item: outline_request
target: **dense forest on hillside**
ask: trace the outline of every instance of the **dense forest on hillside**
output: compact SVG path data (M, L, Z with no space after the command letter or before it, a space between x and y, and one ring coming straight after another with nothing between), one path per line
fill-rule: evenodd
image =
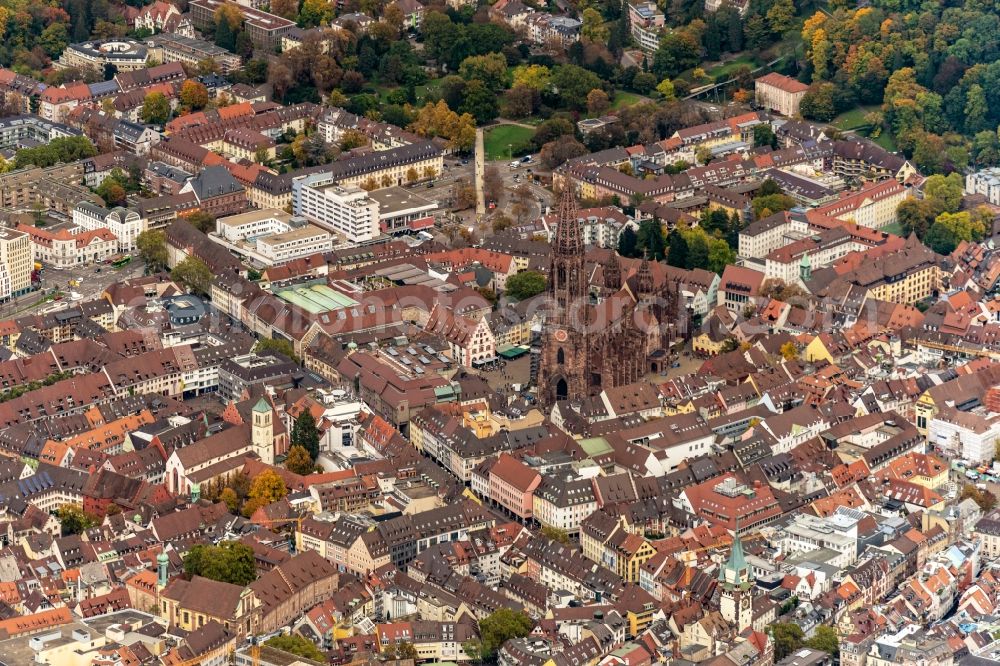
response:
M922 170L930 172L960 168L971 162L984 165L1000 163L997 129L1000 120L1000 16L998 3L971 0L961 3L916 2L905 0L873 0L871 6L858 9L837 9L831 16L817 11L803 26L805 53L800 78L814 84L808 101L815 118L826 119L857 104L881 104L881 112L871 120L893 133L900 148L912 156Z

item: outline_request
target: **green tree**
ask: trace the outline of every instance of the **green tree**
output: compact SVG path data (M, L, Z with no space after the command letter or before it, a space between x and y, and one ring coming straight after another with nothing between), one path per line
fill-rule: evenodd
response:
M712 239L709 243L709 248L707 260L707 270L721 274L727 266L736 262L736 255L734 251L727 242L721 239Z
M299 635L276 635L263 643L266 645L300 657L324 663L328 660L324 652L317 647L315 643Z
M670 265L681 268L685 267L687 259L688 249L686 240L679 230L675 229L668 235L668 250L666 258L666 262Z
M776 34L782 34L792 27L795 15L795 8L792 0L776 0L767 13L767 22L772 32Z
M461 113L466 113L474 117L479 124L483 124L492 120L496 117L499 110L499 105L497 96L486 84L476 79L467 83L464 93L464 100L460 108Z
M508 297L519 301L530 298L545 291L546 287L546 277L537 271L525 270L509 277L505 283L505 293Z
M64 504L59 509L57 514L60 521L61 535L66 536L80 534L89 529L97 525L99 521L93 516L84 512L83 509L72 504Z
M701 50L701 45L697 37L688 30L668 31L662 38L654 57L652 71L659 79L668 78L676 78L680 73L697 65L699 61Z
M676 93L674 84L669 78L665 78L656 86L656 90L662 95L664 99L669 101L676 99Z
M415 647L412 643L404 641L397 645L397 654L399 659L417 660L418 656L418 653Z
M262 354L268 352L276 352L288 358L296 363L300 363L301 361L295 351L293 344L289 340L270 338L261 338L255 344L253 350L258 354Z
M665 258L666 254L666 243L663 226L659 220L653 219L641 221L637 237L637 249L651 260L659 261Z
M459 76L468 81L479 80L495 94L509 87L511 83L511 76L506 58L501 53L491 53L486 55L471 56L462 61L458 71Z
M635 257L639 256L637 235L631 226L626 226L619 235L617 248L618 254L624 257Z
M187 222L203 233L209 233L215 230L215 218L209 213L198 210L186 216L185 218Z
M223 541L217 545L205 544L195 544L184 558L184 571L187 576L199 576L213 580L243 586L247 586L257 578L253 548L235 541Z
M479 621L482 650L482 657L487 660L491 659L496 652L507 640L527 636L535 624L527 614L506 608L501 608Z
M32 165L40 167L52 166L58 163L68 163L73 162L97 155L97 150L89 138L82 136L74 136L72 137L57 137L46 144L31 148L20 149L16 152L14 161L17 168L21 168Z
M912 233L923 239L939 213L933 201L926 199L907 198L898 205L896 213L898 221L902 227L903 235L907 236Z
M803 97L800 103L800 112L803 117L823 122L828 122L836 116L836 108L834 100L836 91L836 87L831 83L819 83L812 85Z
M557 527L545 525L541 529L541 533L544 537L562 544L568 544L570 540L566 531Z
M171 272L171 280L188 288L191 292L201 295L208 295L213 275L211 270L204 261L194 256L189 256L177 264Z
M775 659L779 660L783 659L797 650L802 647L804 636L802 629L797 624L791 623L777 623L771 626L771 632L775 647Z
M599 76L593 72L571 64L565 64L556 67L553 71L551 78L552 85L557 94L554 101L568 108L581 111L586 108L587 96L593 88L603 88L603 82Z
M588 7L582 11L581 20L582 20L581 35L593 42L602 43L606 43L610 35L610 32L601 13L592 7Z
M219 500L224 502L227 506L230 512L236 512L239 507L240 501L238 496L233 488L227 487L222 489L219 496Z
M169 120L171 113L170 105L168 100L164 94L160 92L154 92L147 95L144 100L143 105L140 111L140 118L144 123L158 125L163 125Z
M127 193L123 184L116 178L112 175L108 175L94 191L109 205L117 206L125 203Z
M937 174L929 176L926 180L924 190L926 198L939 203L939 208L941 212L955 213L960 209L964 191L964 183L961 175L954 172L945 176Z
M312 473L315 467L314 461L307 450L303 446L295 445L290 448L285 463L285 469L296 474L305 475Z
M813 636L806 640L804 645L809 648L826 652L835 657L839 652L839 638L836 630L832 627L824 625L820 625L815 630Z
M797 205L795 201L791 196L783 194L773 194L771 195L759 196L752 199L751 204L755 219L762 219L775 213L789 210Z
M312 461L315 461L319 454L319 450L320 436L315 419L309 409L304 409L294 422L291 438L292 445L304 448Z
M769 146L773 149L778 149L778 140L770 124L763 123L753 127L753 132L754 144L756 147Z
M145 263L150 272L156 272L167 267L168 259L168 252L166 242L166 236L164 231L150 229L139 234L136 240L136 245L139 256Z

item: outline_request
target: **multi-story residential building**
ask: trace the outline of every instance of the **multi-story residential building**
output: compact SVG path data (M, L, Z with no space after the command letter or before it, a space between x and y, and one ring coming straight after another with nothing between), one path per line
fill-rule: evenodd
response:
M72 210L72 218L73 224L86 230L93 231L104 229L109 230L117 239L119 251L129 252L135 249L138 236L145 230L143 220L136 211L120 207L109 210L88 202L81 202Z
M996 444L1000 439L1000 415L981 409L973 411L962 411L950 406L942 406L928 423L927 442L936 449L950 456L960 457L976 465L991 462L996 454Z
M907 239L903 247L880 257L880 261L865 261L852 271L838 278L849 282L867 290L868 297L888 302L912 305L930 296L940 288L941 272L938 262L938 256L914 237Z
M843 193L840 198L815 209L815 214L824 215L845 221L850 221L862 226L878 229L896 221L896 210L901 202L910 196L910 189L893 179L886 179L881 182L865 184L859 191Z
M325 230L313 225L306 224L291 229L285 232L262 238L256 239L256 249L259 255L265 259L265 263L270 264L284 263L302 257L325 253L333 250L333 243L331 234Z
M247 209L247 199L245 187L237 181L225 166L217 165L208 167L186 183L180 190L181 194L189 192L193 193L197 199L201 210L215 217L237 214Z
M458 314L446 306L436 304L429 316L425 329L443 337L448 343L453 358L466 367L477 367L496 359L496 343L489 325L488 319L484 316L475 319Z
M133 40L121 39L94 41L68 45L54 66L58 68L81 68L103 72L106 67L113 66L115 70L123 72L144 69L148 58L148 50L144 44Z
M756 101L758 105L788 117L794 117L799 115L799 106L810 86L793 78L774 72L772 72L755 80L755 91Z
M255 384L261 384L265 382L274 382L281 378L289 377L296 371L297 365L287 358L275 355L258 355L253 353L223 360L219 370L219 395L226 403L242 401L249 396L249 388Z
M26 293L31 287L31 278L33 267L33 246L27 233L7 228L0 228L0 300L6 299Z
M77 227L52 230L19 223L17 229L29 235L33 246L35 259L55 268L67 268L84 264L101 262L119 251L118 239L107 229L86 230Z
M837 568L846 568L857 560L858 550L857 538L847 531L853 526L850 521L838 522L839 514L827 518L822 518L806 515L797 515L786 525L779 530L782 552L791 556L802 553L808 553L822 549L833 551L837 555L824 560Z
M179 577L171 580L160 593L159 613L163 619L173 625L188 631L193 631L204 626L211 621L217 622L228 630L241 635L249 634L251 630L251 619L253 612L253 594L249 588L195 576L189 581Z
M379 218L379 205L365 190L355 185L340 186L330 175L321 173L299 177L293 180L293 210L295 214L337 234L342 240L340 244L358 244L372 241L380 235Z
M282 210L272 208L252 211L231 216L221 217L216 220L216 234L223 240L234 243L285 232L292 228L292 215Z
M835 227L814 234L771 251L765 258L765 279L779 279L786 283L791 283L808 280L811 276L811 271L828 266L840 258L851 252L865 249L869 247L854 239L845 227Z
M181 13L176 6L171 3L160 0L155 0L153 3L141 9L134 19L134 25L136 29L145 29L152 33L160 32L173 22L177 21L181 18Z
M506 453L501 453L491 468L489 474L489 484L490 498L497 504L522 521L530 521L533 515L533 494L541 481L541 476L538 472Z
M965 180L965 190L966 194L982 194L992 205L1000 205L1000 167L990 167L981 170L968 173Z
M149 50L149 57L165 63L177 62L191 66L196 66L205 59L218 64L222 73L228 73L242 66L242 58L210 42L203 40L170 33L160 33L147 38L146 43Z
M665 16L654 2L644 1L646 2L632 2L628 3L630 30L633 38L642 50L648 54L655 53L659 46L660 37L665 23Z
M777 213L762 219L755 221L739 232L739 257L762 259L772 252L792 241L807 237L809 230L809 225L804 215L786 211Z
M573 478L569 476L553 475L543 477L541 483L536 489L533 496L533 518L542 525L553 527L564 531L570 535L575 535L579 532L581 522L597 509L597 502L590 478Z
M22 115L3 118L0 122L0 149L15 149L49 142L56 138L81 136L83 132L64 124L45 120L34 115Z
M254 45L273 52L278 50L283 36L295 28L295 22L245 5L240 5L239 11L243 18L243 28ZM199 30L214 28L216 11L225 4L227 0L193 0L189 5L192 24Z
M378 223L381 233L393 235L416 232L432 228L436 218L435 214L439 209L439 204L435 201L422 197L413 190L394 186L386 188L380 188L369 192L369 197L378 204Z

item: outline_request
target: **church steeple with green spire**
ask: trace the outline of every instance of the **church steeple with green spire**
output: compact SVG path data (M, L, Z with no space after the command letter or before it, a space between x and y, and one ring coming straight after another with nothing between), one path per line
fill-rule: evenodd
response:
M750 567L746 559L739 532L739 526L737 521L733 542L729 559L720 569L718 580L721 589L720 610L723 617L735 626L737 633L741 633L752 625L752 589L754 585L754 578Z

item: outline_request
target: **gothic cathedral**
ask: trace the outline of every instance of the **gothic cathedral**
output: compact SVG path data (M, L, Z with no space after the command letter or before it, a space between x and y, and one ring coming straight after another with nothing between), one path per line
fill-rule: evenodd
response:
M585 257L585 244L575 199L570 189L566 187L560 196L555 236L551 249L547 294L548 300L540 363L539 400L543 406L550 407L560 400L575 400L599 394L603 389L637 382L646 374L648 354L669 344L672 318L676 315L676 285L665 284L657 290L648 261L644 260L635 275L624 280L616 253L603 268L602 288L592 292Z

